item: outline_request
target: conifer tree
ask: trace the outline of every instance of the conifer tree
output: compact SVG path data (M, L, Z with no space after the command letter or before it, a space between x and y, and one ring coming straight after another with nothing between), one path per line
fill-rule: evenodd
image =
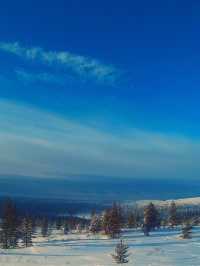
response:
M128 219L127 224L128 228L135 228L136 226L136 222L137 224L136 219L136 218L133 212L129 212L128 215Z
M95 214L94 216L93 214L93 216L90 223L89 230L91 233L96 234L100 232L101 230L101 220L99 216Z
M153 203L150 203L144 210L144 219L143 230L145 235L148 236L150 231L154 229L158 224L158 213Z
M24 217L22 221L21 228L22 233L22 237L25 247L29 247L32 246L32 237L33 229L33 225L32 221L30 217Z
M5 249L11 248L15 248L17 246L18 234L19 236L18 227L18 220L16 210L16 208L12 200L11 199L7 199L4 204L3 208L2 225L1 237L2 247Z
M103 227L105 234L106 234L113 238L118 237L120 237L119 236L121 232L122 220L121 209L115 202L111 208L105 211L103 218Z
M67 220L65 220L64 225L64 233L66 236L69 232L69 225Z
M123 242L125 241L121 240L120 241L116 246L115 250L115 254L112 254L113 259L114 259L117 264L124 264L129 262L128 258L130 254L128 252L128 246Z
M61 229L62 225L62 221L61 217L58 217L56 220L56 229L59 230Z
M41 226L41 233L43 237L47 237L48 235L49 230L47 229L49 229L49 225L47 217L43 218Z
M178 218L177 209L176 205L174 201L172 201L169 209L169 225L172 227L176 226L177 224L178 226L178 220L179 220Z

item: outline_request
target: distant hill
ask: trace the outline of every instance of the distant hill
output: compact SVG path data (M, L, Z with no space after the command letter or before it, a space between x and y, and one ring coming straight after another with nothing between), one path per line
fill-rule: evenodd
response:
M177 206L182 207L186 207L199 206L200 208L200 197L194 197L190 198L184 198L178 199L160 200L140 200L133 203L139 205L137 206L142 206L142 207L147 205L147 204L151 202L155 205L161 207L166 207L170 206L171 202L173 201L175 202ZM131 203L129 202L129 204L133 204Z
M200 181L189 179L185 180L181 179L167 179L159 178L161 179L145 178L118 178L110 177L88 176L60 178L45 178L10 176L0 176L0 196L23 197L29 197L37 199L49 199L63 202L63 201L92 203L105 204L115 201L127 201L146 200L150 199L155 200L160 200L175 199L195 197L200 197Z

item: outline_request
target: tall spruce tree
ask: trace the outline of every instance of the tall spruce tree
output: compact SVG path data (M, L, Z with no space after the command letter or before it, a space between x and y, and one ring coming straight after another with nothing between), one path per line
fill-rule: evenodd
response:
M115 254L112 254L112 256L114 260L117 264L124 264L129 262L128 258L130 254L128 252L128 246L123 242L125 241L121 240L120 241L116 246L115 250Z
M174 201L172 201L169 209L169 224L172 228L173 227L178 225L179 218L178 217L177 209L176 205Z
M15 248L17 245L17 241L19 236L18 225L18 219L16 209L14 202L10 199L7 199L4 203L3 207L2 224L1 238L2 248L6 249L11 248Z
M103 227L105 234L113 238L118 237L120 237L119 236L121 232L122 220L121 207L115 203L111 206L113 207L105 211L103 218Z
M154 229L158 224L158 212L155 207L153 203L150 203L144 210L144 219L143 230L145 235L148 236L150 231Z
M33 227L33 223L31 218L29 217L24 217L22 220L21 228L22 238L23 242L25 247L29 247L32 246L32 239Z

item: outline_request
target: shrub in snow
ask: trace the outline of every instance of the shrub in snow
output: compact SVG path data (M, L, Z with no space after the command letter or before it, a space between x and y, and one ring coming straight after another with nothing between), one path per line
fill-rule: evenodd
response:
M191 236L192 231L191 233L192 227L192 226L188 221L184 226L183 224L182 231L181 237L184 239L188 239L192 237Z
M130 254L128 252L128 246L123 242L125 241L121 240L120 241L116 246L115 250L115 254L112 254L112 256L114 260L117 264L122 264L127 263L129 262L128 258Z

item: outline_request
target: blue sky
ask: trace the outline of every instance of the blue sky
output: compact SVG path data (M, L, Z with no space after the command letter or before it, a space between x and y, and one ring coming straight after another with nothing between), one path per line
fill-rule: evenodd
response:
M1 152L0 159L0 175L32 176L39 177L104 176L138 178L198 178L200 173L198 160L200 153L200 124L198 123L200 115L199 103L200 93L199 87L200 83L199 73L200 65L200 39L199 35L200 21L200 5L199 1L114 1L41 1L22 1L8 2L1 4L0 15L0 133Z

